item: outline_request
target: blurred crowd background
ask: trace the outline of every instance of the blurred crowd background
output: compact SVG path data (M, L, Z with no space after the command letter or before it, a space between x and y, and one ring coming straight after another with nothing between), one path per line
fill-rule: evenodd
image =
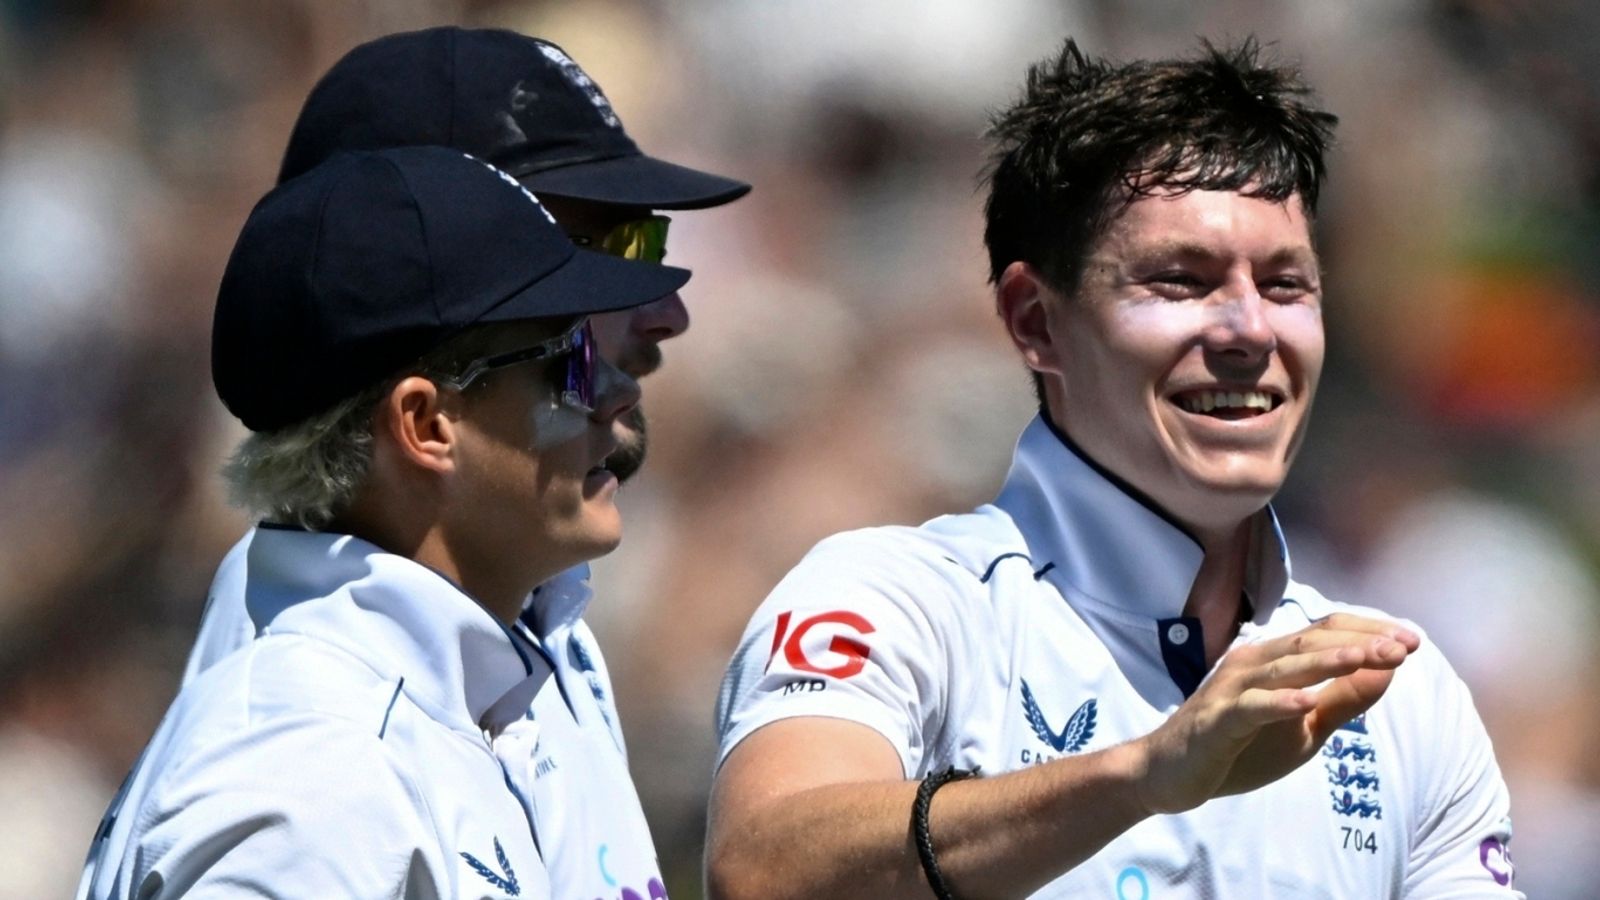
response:
M676 215L670 258L697 271L685 294L694 327L665 348L668 365L645 385L655 441L645 472L622 493L628 529L622 551L597 565L593 621L608 651L638 781L674 896L697 897L716 683L751 609L815 541L837 530L964 509L992 498L1033 405L1027 376L1002 337L985 284L978 181L987 113L1015 96L1026 66L1072 35L1090 50L1125 57L1190 52L1196 39L1257 35L1304 68L1342 124L1320 219L1330 356L1308 446L1281 501L1299 576L1335 598L1387 608L1420 621L1471 684L1512 789L1519 882L1533 898L1593 898L1600 868L1600 278L1600 6L1569 0L790 0L586 0L560 3L459 0L0 0L0 836L0 899L68 895L100 815L172 697L215 564L249 524L221 496L216 470L241 432L213 397L208 372L210 313L222 266L247 210L271 183L295 111L316 78L349 47L383 33L448 22L510 27L561 42L604 88L632 133L648 151L753 181L753 195L725 209Z

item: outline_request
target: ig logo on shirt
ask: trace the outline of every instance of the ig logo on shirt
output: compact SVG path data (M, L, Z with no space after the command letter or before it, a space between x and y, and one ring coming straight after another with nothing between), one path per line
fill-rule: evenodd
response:
M816 614L803 620L790 630L792 610L779 614L765 671L770 668L781 647L788 665L797 670L839 679L849 678L863 671L871 649L862 641L841 632L846 631L861 635L872 634L876 629L866 618L852 611L836 610ZM818 646L831 631L833 635L825 645ZM812 637L812 631L820 627L824 629Z

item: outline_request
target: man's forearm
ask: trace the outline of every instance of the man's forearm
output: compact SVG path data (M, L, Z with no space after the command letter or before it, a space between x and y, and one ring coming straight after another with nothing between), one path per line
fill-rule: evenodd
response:
M1085 860L1147 815L1140 807L1134 785L1140 765L1135 744L1058 760L1022 771L950 784L935 794L929 817L932 842L947 885L962 899L1024 896ZM714 816L708 853L708 896L721 900L752 898L925 898L931 897L911 832L911 810L918 786L916 782L828 784L778 798L738 817Z
M1072 756L1004 775L951 785L934 797L930 817L933 844L948 885L962 898L1022 896L1073 868L1152 812L1182 813L1215 797L1252 791L1277 780L1309 760L1337 727L1371 707L1389 686L1394 670L1419 643L1419 637L1391 623L1339 614L1292 634L1237 648L1226 655L1196 693L1152 733L1106 750ZM927 898L927 890L911 834L910 815L917 784L892 780L902 764L885 738L865 726L839 719L793 718L759 728L731 751L715 784L708 861L709 890L720 900L785 897Z

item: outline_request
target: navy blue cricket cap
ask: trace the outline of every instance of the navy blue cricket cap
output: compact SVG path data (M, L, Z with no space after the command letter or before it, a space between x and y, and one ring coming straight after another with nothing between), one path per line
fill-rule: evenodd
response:
M412 147L342 154L269 192L251 212L232 252L219 289L213 329L212 368L214 384L225 406L252 431L271 431L300 422L400 372L468 326L552 317L565 318L638 306L674 292L690 279L688 270L622 259L576 248L532 195L508 175L460 151L436 147Z
M725 204L749 192L749 184L646 156L630 138L598 85L557 45L511 31L440 27L386 36L354 48L331 68L309 94L292 132L279 175L280 182L299 175L338 151L417 145L451 146L496 164L539 194L661 209L699 209Z

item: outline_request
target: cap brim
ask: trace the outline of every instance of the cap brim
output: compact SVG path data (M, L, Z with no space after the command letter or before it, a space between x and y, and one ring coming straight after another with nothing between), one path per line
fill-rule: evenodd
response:
M478 323L510 322L538 318L584 315L633 308L671 294L689 282L691 271L681 268L628 260L580 248L561 266L506 299L479 318Z
M752 189L747 183L668 162L641 154L572 164L558 168L514 175L534 193L608 203L671 210L702 209L726 204L743 196Z

